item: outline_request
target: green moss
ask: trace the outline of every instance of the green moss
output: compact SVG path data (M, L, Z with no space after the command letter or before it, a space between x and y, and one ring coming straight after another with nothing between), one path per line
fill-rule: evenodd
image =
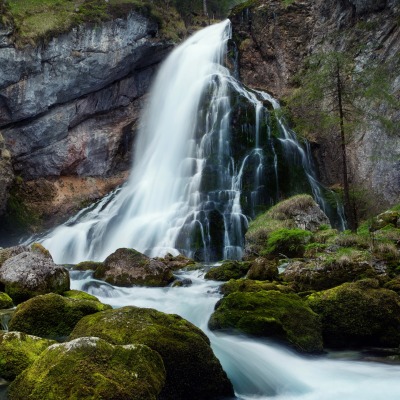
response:
M50 252L46 249L45 248L42 244L38 243L33 243L31 246L31 250L32 252L40 254L48 258L52 259Z
M272 290L279 291L283 293L290 293L294 291L291 288L278 282L270 282L260 281L249 279L240 279L236 280L232 279L221 286L221 292L225 295L235 292L255 292Z
M15 379L19 374L34 362L45 349L56 342L51 340L44 339L18 332L6 332L4 333L0 333L0 375L1 377L10 381Z
M97 297L85 292L77 290L70 290L63 293L62 296L73 299L80 300L88 300L93 301L100 302L98 298Z
M264 252L267 254L279 255L282 254L286 256L293 257L300 257L304 254L305 246L310 240L312 236L311 232L300 229L289 229L283 228L275 231L270 234L267 240L267 244Z
M191 399L196 400L223 397L230 397L233 393L230 383L210 347L208 338L201 330L179 316L166 314L150 309L145 309L134 307L124 307L119 309L107 311L85 317L77 325L72 333L71 338L94 336L102 338L113 344L119 344L142 343L157 351L162 357L167 373L167 382L159 398L168 399Z
M211 316L209 323L210 329L237 330L244 333L276 339L284 342L303 352L322 352L322 339L319 318L296 294L286 294L273 290L271 291L243 292L234 292L225 297L217 304L215 312Z
M144 400L156 400L165 382L165 371L161 358L157 353L146 346L137 344L129 346L114 346L98 338L83 338L72 342L52 346L42 353L42 355L11 384L9 394L10 400L62 400L81 399L94 400L98 399L123 400L133 399Z
M16 310L9 323L9 329L27 333L37 336L54 338L63 337L69 335L79 320L87 315L110 309L111 306L103 304L97 301L89 300L81 300L63 297L53 293L35 297L19 305Z
M74 265L73 269L82 271L91 270L95 271L96 269L100 268L100 270L103 266L103 263L101 262L88 261L84 261Z
M210 279L218 281L227 281L231 279L237 279L245 276L249 269L252 264L248 262L228 261L224 261L221 265L213 268L208 271L205 276L205 279Z
M0 293L0 309L5 309L12 308L13 306L13 302L11 298L8 294L1 292Z
M327 346L338 347L387 346L397 346L400 342L400 332L398 328L400 324L400 297L391 290L379 288L379 281L372 279L368 279L353 283L346 283L337 287L310 295L307 300L310 307L321 316L324 340Z

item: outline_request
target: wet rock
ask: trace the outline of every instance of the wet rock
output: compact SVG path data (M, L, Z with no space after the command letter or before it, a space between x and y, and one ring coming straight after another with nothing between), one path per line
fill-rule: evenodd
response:
M8 259L18 254L25 252L29 252L30 250L31 249L27 246L12 246L14 247L3 248L5 249L0 248L0 268L4 262Z
M132 344L124 346L116 346L96 337L85 337L61 344L51 345L43 354L10 385L9 400L24 400L28 398L35 400L47 400L54 399L65 400L74 398L122 400L135 399L152 400L157 398L164 384L165 378L165 371L161 357L147 346L140 344Z
M211 268L205 275L205 279L209 279L219 281L227 281L231 279L238 279L244 277L249 270L251 263L247 262L232 261L228 260L222 263L222 265L215 267Z
M294 294L287 294L272 290L263 290L254 292L233 292L217 303L216 308L209 321L209 329L214 330L223 330L234 331L277 340L289 345L302 352L316 353L321 352L323 347L320 321L318 315L305 304L300 297Z
M85 299L75 293L69 298L53 293L37 296L25 302L18 305L9 323L9 329L27 333L32 335L55 338L68 336L80 319L87 315L110 309L112 307L102 303L97 300Z
M45 339L19 332L5 332L0 334L0 376L10 381L15 379L19 374L32 364L45 349L56 342L52 340Z
M181 254L174 256L170 254L167 254L167 255L161 258L155 258L158 260L162 262L166 265L172 270L177 270L192 266L196 264L196 262L192 259L185 256Z
M259 280L263 281L264 280L270 280L272 281L278 278L279 273L276 261L261 257L259 257L252 261L251 266L246 276L248 279Z
M39 252L23 252L7 259L2 265L0 269L0 285L4 287L4 291L12 298L15 303L19 303L23 301L38 295L52 292L57 293L62 293L69 290L70 280L68 272L64 267L55 264L50 256L47 256Z
M71 339L88 336L97 336L114 344L123 344L142 343L161 354L167 374L166 383L159 397L161 399L191 399L195 400L214 399L234 396L232 387L218 360L214 355L209 345L209 339L201 330L177 315L165 314L152 309L145 309L134 307L125 307L115 310L111 310L85 317L77 325L71 335Z
M95 279L101 279L113 285L126 287L134 285L151 286L166 286L174 280L172 272L165 264L155 259L152 259L141 253L133 249L122 248L115 251L114 253L107 257L103 264L97 267L94 273Z
M312 294L308 298L308 304L321 318L324 341L328 347L361 347L366 346L389 347L397 347L400 343L400 296L391 290L379 288L379 282L372 278L353 283L346 283L334 288Z

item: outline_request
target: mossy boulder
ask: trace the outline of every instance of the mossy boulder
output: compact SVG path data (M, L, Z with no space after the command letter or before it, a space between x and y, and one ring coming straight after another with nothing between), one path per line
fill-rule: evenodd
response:
M211 268L205 275L205 279L209 279L219 281L227 281L231 279L238 279L246 275L252 263L246 262L232 261L228 260L223 262L222 265L215 267Z
M196 265L196 262L192 259L185 256L181 254L174 256L170 254L166 254L163 258L157 258L155 259L160 261L169 267L173 271Z
M97 337L83 337L70 342L53 345L46 349L34 363L28 368L10 385L9 394L9 400L63 400L80 399L95 400L99 399L120 400L136 399L145 400L156 400L165 382L165 371L162 360L158 353L141 344L134 344L123 346L115 346Z
M260 215L249 224L248 230L245 236L245 254L247 258L251 258L260 254L265 250L268 239L273 232L281 229L298 230L298 229L306 231L315 232L323 226L330 227L329 219L309 195L296 195L277 204L266 212Z
M232 387L218 360L214 355L210 347L208 338L202 331L186 320L176 315L165 314L155 310L132 307L125 307L88 316L80 320L71 334L72 339L87 336L97 336L114 344L143 343L159 353L163 360L167 375L166 382L159 399L214 399L232 396L233 392Z
M209 321L209 329L214 330L232 330L257 336L275 339L289 345L302 352L316 353L321 352L323 347L320 321L318 315L307 306L300 297L295 294L287 294L273 290L268 291L246 292L233 292L217 303L216 308Z
M388 210L376 216L373 220L370 228L372 232L373 231L379 230L389 225L396 228L400 228L400 211L396 210Z
M273 282L259 281L246 278L245 279L231 280L227 282L221 286L220 291L225 295L235 292L255 292L273 290L279 291L283 293L293 293L293 290L288 286L282 284L278 282Z
M326 345L332 347L356 347L369 346L398 347L400 343L400 296L393 291L383 288L379 288L379 281L372 279L367 279L352 283L346 283L334 288L312 294L307 299L309 306L321 316L323 335Z
M396 293L400 295L400 276L397 276L386 283L384 284L384 288L389 289L396 292Z
M12 381L24 370L32 364L45 349L56 342L52 340L45 339L18 332L5 332L0 334L0 377Z
M94 277L105 281L113 285L127 287L135 285L161 287L166 286L174 280L172 272L165 264L158 260L152 259L141 253L133 249L124 248L120 248L110 255L106 259L101 265L97 267L94 273Z
M49 255L44 254L38 251L26 251L18 254L6 260L0 268L0 284L5 292L12 298L15 303L19 303L36 296L52 292L57 293L62 293L70 289L70 280L68 271L64 268L55 264Z
M9 329L27 333L36 336L55 338L68 336L80 319L87 315L110 309L111 306L100 303L102 302L91 300L82 300L71 298L67 298L57 294L51 293L45 295L37 296L25 302L18 305L9 323Z
M271 260L263 257L259 257L252 261L251 266L246 276L247 278L255 280L270 280L272 281L278 278L279 274L277 264L275 260Z
M303 257L306 246L310 241L312 237L312 233L309 231L298 229L299 228L293 229L282 228L275 231L271 232L266 242L265 249L261 253L275 256L296 257Z
M346 282L350 282L367 278L376 278L378 275L376 271L368 261L343 255L336 258L326 259L317 259L305 262L299 261L291 261L284 271L280 276L285 281L291 283L294 289L299 292L314 290L318 291L328 289L339 285Z
M63 293L62 296L65 297L73 299L82 300L89 300L93 301L100 302L98 298L95 296L85 292L77 290L70 290Z
M13 302L11 298L6 293L0 292L0 309L7 309L13 307Z
M101 268L103 267L103 263L102 262L88 261L83 261L73 266L74 271L75 270L84 271L91 270L95 271L97 268Z

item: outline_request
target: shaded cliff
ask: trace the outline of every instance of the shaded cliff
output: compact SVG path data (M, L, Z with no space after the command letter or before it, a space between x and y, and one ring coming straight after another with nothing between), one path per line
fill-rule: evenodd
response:
M11 161L16 179L9 203L8 216L21 213L20 207L42 220L67 214L110 191L125 180L131 163L131 152L140 109L158 63L163 59L173 46L171 41L159 38L157 20L130 11L124 18L117 18L97 24L82 24L45 42L41 41L34 45L19 47L15 45L15 33L12 28L5 25L0 26L0 132L4 138L1 151L0 168L7 168L8 176L11 172L9 167ZM7 187L12 179L7 179L7 185L1 185L0 212L4 211Z
M304 62L307 56L325 51L349 52L355 54L354 61L359 68L370 65L384 65L391 85L391 92L394 98L400 99L400 66L399 62L400 42L400 3L396 0L382 0L378 1L362 0L298 0L294 1L268 0L254 0L237 7L232 14L234 37L238 44L240 51L239 64L241 77L245 84L271 92L278 98L286 98L296 86L295 76L304 66ZM355 137L349 145L349 155L352 183L366 191L375 205L394 204L400 199L400 133L398 129L400 121L400 113L397 108L391 109L382 104L376 106L379 114L389 120L394 128L390 131L378 120L370 118L362 126L357 129ZM313 148L321 180L328 186L341 186L340 173L341 169L336 138L318 135L317 131Z

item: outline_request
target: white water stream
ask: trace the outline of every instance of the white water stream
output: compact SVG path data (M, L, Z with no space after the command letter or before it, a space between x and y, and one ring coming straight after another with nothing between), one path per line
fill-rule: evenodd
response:
M91 279L91 272L71 272L72 288L86 291L98 297L102 302L110 304L115 308L130 305L157 309L164 312L178 314L200 327L209 337L214 351L233 384L237 398L242 399L306 400L400 400L400 366L396 366L370 362L330 360L325 357L304 358L277 345L244 337L216 334L208 330L207 323L216 303L220 297L218 290L219 283L205 280L201 271L180 274L181 279L188 278L194 283L188 287L144 288L140 287L126 288L117 288L103 282Z

